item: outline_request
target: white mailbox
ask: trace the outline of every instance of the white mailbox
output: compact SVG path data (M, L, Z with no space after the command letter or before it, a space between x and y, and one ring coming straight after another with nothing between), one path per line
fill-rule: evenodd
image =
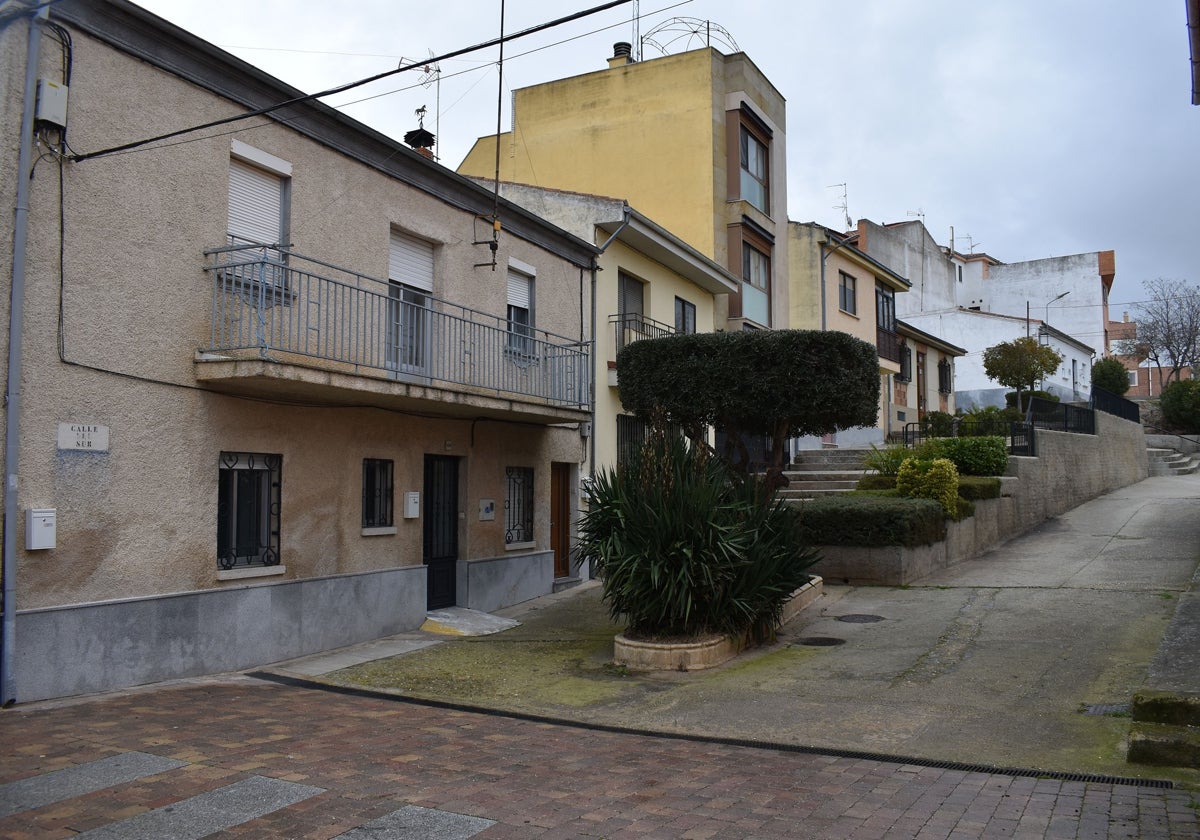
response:
M26 550L37 550L52 549L56 547L56 509L28 509L26 513L27 539Z
M420 491L406 491L403 497L403 518L408 519L420 518Z

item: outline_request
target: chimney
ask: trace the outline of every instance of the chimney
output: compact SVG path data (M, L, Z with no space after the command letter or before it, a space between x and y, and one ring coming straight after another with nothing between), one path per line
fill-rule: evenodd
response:
M628 42L616 42L613 46L614 53L612 57L608 59L608 66L612 68L623 66L634 63L631 53L632 49L632 45Z
M1129 315L1127 311L1123 312L1123 322L1128 324L1129 320Z
M404 142L411 146L417 153L429 159L434 159L434 155L432 150L435 140L435 135L421 127L410 131L404 135Z

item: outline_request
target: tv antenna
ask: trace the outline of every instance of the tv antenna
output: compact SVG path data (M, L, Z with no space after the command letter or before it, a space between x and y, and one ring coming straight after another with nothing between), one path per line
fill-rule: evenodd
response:
M925 223L925 213L922 208L918 207L915 211L908 211L906 216L919 218L919 219L923 226Z
M441 72L440 63L433 61L427 61L423 66L421 75L417 79L418 83L427 89L436 85L435 96L435 126L434 130L435 146L440 138L440 88ZM402 56L399 62L399 66L419 63L419 59L409 59ZM429 59L433 59L436 55L433 50L427 48ZM423 128L424 105L418 114L422 119ZM435 160L439 157L435 153Z
M836 188L840 187L842 191L840 204L833 205L833 209L842 211L846 230L848 233L853 226L853 222L848 211L848 198L847 183L844 182L832 185L827 185L827 188Z

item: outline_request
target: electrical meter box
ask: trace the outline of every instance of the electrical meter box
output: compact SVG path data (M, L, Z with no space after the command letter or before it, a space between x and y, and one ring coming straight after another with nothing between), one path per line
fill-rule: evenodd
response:
M52 124L61 128L67 125L67 112L68 90L67 86L43 78L38 81L35 118L39 121Z
M26 514L27 537L26 550L37 550L52 549L56 547L56 509L27 509Z

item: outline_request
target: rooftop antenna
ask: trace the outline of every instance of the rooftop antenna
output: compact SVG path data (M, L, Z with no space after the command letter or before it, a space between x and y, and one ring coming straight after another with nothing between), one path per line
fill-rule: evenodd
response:
M853 226L853 221L848 212L848 198L847 183L843 182L838 184L831 185L827 185L827 188L835 188L842 187L841 203L833 205L833 209L842 211L845 223L845 228L848 233Z
M922 208L918 207L916 211L908 211L906 216L913 217L917 217L921 222L923 226L925 223L925 214Z
M441 71L439 62L434 61L427 63L424 67L422 75L417 80L427 89L432 85L436 85L435 92L435 137L440 138L440 89ZM431 60L436 55L432 49L427 49ZM435 155L435 159L440 156Z
M974 240L972 235L968 234L965 234L964 237L967 241L969 250L968 251L969 254L973 254L977 244Z
M500 169L501 159L500 144L502 109L504 86L503 74L504 48L505 0L500 1L500 32L498 70L497 113L496 123L495 148L494 206L491 216L492 236L490 240L476 240L473 245L487 244L491 252L490 262L476 263L473 267L483 267L490 266L493 272L496 271L499 233L501 229L499 213L500 184Z
M634 51L634 61L642 61L642 55L640 33L640 5L639 0L633 0L632 13L632 43Z

